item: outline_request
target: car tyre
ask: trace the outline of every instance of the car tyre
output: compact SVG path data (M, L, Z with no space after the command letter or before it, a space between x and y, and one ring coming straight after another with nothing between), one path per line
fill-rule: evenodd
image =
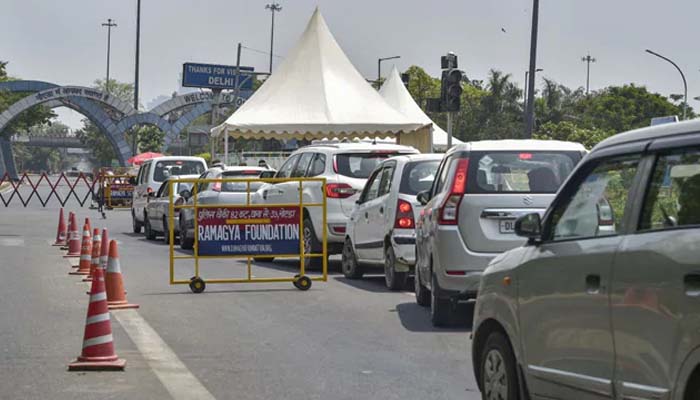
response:
M145 235L147 240L155 240L156 238L156 232L152 229L150 221L147 215L144 217L145 223Z
M189 250L193 249L194 243L194 238L188 238L187 235L187 231L183 223L181 221L180 226L180 245L181 249L185 250Z
M384 264L385 282L388 289L395 291L404 289L408 276L408 272L402 272L396 271L396 262L397 264L395 253L392 246L388 246L385 250Z
M447 326L450 321L452 306L450 299L442 298L440 296L440 291L434 271L431 278L432 279L431 302L431 321L434 327L440 327Z
M342 255L341 267L345 278L352 279L359 279L363 277L364 271L362 267L358 263L352 245L350 238L346 238L343 248Z
M133 232L137 234L140 233L141 233L142 225L142 224L137 221L135 217L135 214L132 209L132 226Z
M162 224L163 228L163 240L164 244L169 245L170 243L170 237L168 223L167 219L164 215Z
M487 400L518 400L518 383L516 369L516 363L512 348L508 340L504 334L498 331L490 333L481 352L480 370L480 374L482 393L482 399Z
M304 254L317 254L322 252L322 245L318 240L314 230L313 225L309 217L305 216L303 220L304 248ZM321 257L309 257L304 259L304 264L305 270L321 270L323 265L323 261Z
M414 288L416 300L416 303L421 306L426 307L430 306L431 302L431 295L430 291L423 285L420 278L420 274L417 266L415 270L414 283Z

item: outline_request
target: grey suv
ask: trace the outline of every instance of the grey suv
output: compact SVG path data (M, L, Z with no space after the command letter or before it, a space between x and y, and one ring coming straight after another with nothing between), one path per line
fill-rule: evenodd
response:
M474 315L472 354L475 374L485 399L658 399L691 400L700 399L700 120L635 130L611 137L595 147L565 183L543 218L538 213L522 217L516 222L515 233L528 238L527 244L495 258L483 274Z
M416 224L416 266L415 291L418 304L431 307L432 323L437 326L449 323L454 301L472 299L476 297L481 274L491 259L502 252L520 245L525 241L513 234L516 217L533 212L544 213L559 187L586 152L581 144L569 142L532 140L501 140L464 143L454 147L444 156L431 189L418 194L417 198L425 207Z

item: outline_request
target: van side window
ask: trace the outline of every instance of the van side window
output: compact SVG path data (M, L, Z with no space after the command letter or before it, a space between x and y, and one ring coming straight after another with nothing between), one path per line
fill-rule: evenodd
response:
M380 182L382 178L382 173L385 169L379 169L374 172L369 178L367 183L361 196L360 202L362 203L373 200L378 197Z
M278 178L288 178L290 175L299 157L299 155L297 154L287 159L287 160L280 168L277 173L275 177Z
M655 230L700 225L700 148L691 148L672 151L658 156L647 190L639 226L639 230Z
M383 196L389 193L391 189L391 185L395 169L395 166L393 162L389 164L384 166L383 171L382 177L379 186L379 192L377 197Z
M448 174L450 167L451 162L454 158L445 158L441 164L437 179L435 180L434 187L432 191L432 197L439 193L441 193L444 187L447 180Z
M308 177L313 177L318 176L324 173L326 166L326 158L325 154L320 153L316 153L309 170L307 174Z
M620 233L628 198L638 167L640 156L633 156L602 161L581 180L577 180L578 186L570 198L559 204L553 211L551 236L552 240L560 240L579 239L615 235Z

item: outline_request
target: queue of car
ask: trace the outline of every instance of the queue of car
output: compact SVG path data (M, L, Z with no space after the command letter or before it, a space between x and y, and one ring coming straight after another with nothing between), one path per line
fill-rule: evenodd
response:
M471 142L455 146L444 155L420 154L411 147L368 143L324 143L304 147L293 153L275 174L275 178L326 178L327 220L323 227L320 210L304 209L304 251L308 254L320 251L320 234L326 229L329 254L342 254L342 273L351 280L383 270L387 288L402 290L413 272L416 303L430 307L431 322L436 326L449 325L458 302L469 301L473 315L472 350L473 369L484 399L514 400L537 399L700 399L700 143L700 121L653 127L616 135L600 143L589 154L581 144L560 141L512 140ZM260 183L250 190L241 183L199 186L198 201L265 204L316 203L322 200L321 184L317 181ZM190 246L191 214L180 212L181 245ZM240 169L219 167L209 169L201 177L240 177ZM192 188L184 188L180 202L191 201ZM306 258L308 269L320 266L319 258Z

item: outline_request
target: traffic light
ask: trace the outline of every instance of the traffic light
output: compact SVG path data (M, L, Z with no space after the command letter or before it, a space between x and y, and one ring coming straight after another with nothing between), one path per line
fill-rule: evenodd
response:
M461 103L461 95L463 91L461 84L463 76L463 71L456 69L449 69L442 72L441 89L441 95L442 111L450 112L459 111Z

